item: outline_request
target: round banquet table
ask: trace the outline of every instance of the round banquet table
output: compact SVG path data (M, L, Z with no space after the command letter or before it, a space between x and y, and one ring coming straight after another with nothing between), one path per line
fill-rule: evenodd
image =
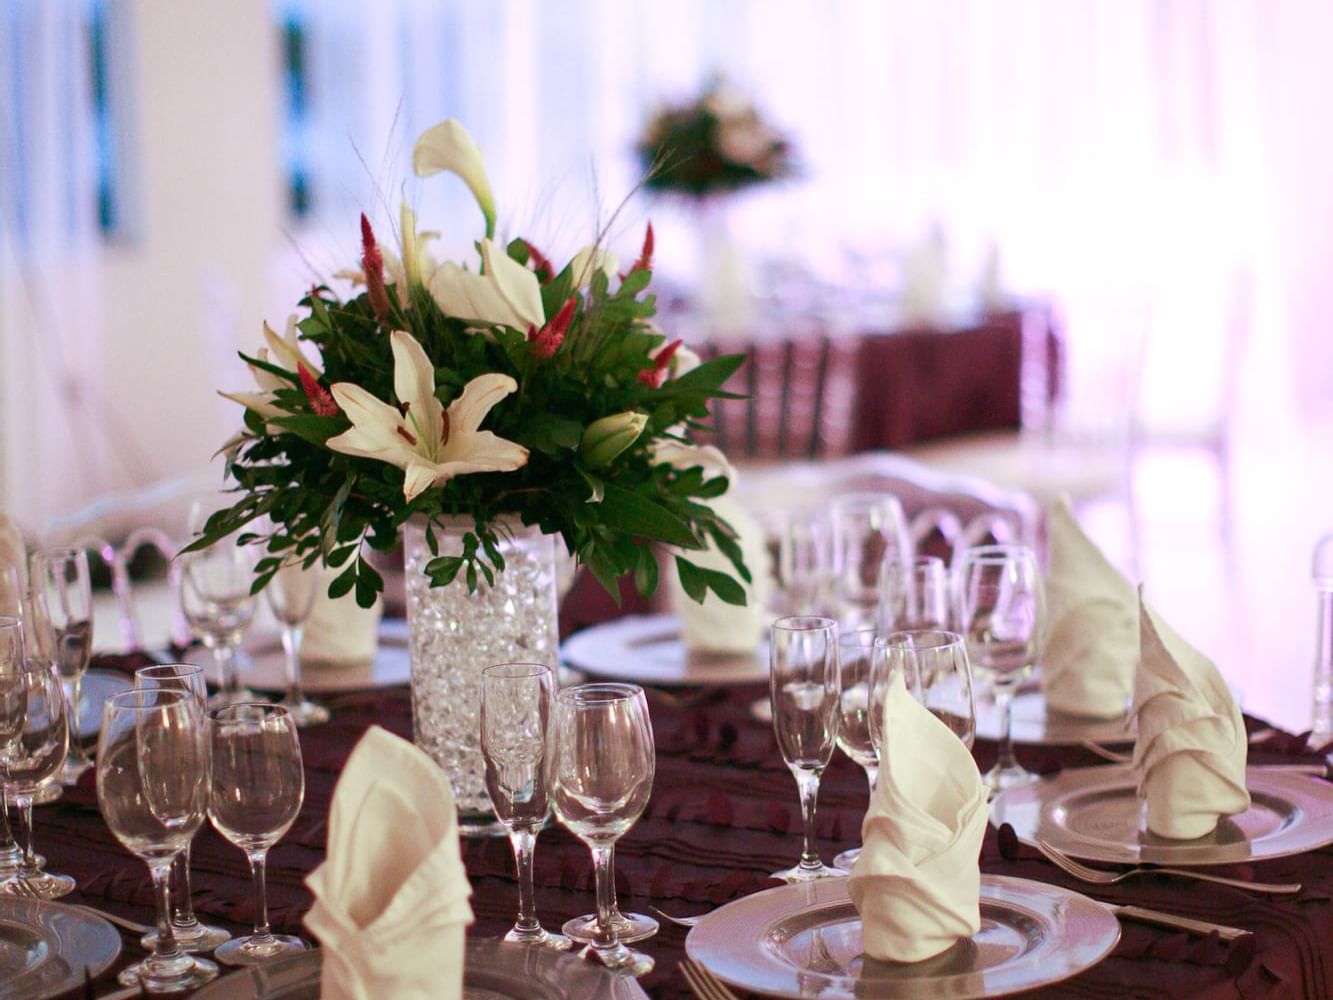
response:
M764 690L762 686L648 692L658 752L653 796L642 818L616 847L616 876L621 908L659 907L673 914L696 914L775 884L766 873L791 865L799 855L801 826L794 781L778 754L771 728L749 718L748 707ZM1301 881L1305 889L1297 896L1277 899L1175 878L1142 878L1089 892L1029 850L988 830L981 858L983 871L1061 884L1113 903L1131 903L1252 930L1253 940L1232 945L1125 922L1120 944L1104 962L1071 980L1028 997L1153 998L1333 998L1333 847L1221 871L1271 882ZM408 689L344 692L323 699L334 711L330 724L301 731L307 785L304 807L291 831L271 852L268 873L270 916L276 932L305 933L300 920L312 901L303 879L323 860L330 800L341 768L358 737L373 723L410 738L411 709ZM92 772L58 802L36 809L36 843L52 870L74 875L80 887L67 899L148 923L154 918L147 868L113 840L98 811ZM246 933L255 911L249 875L242 853L205 825L193 844L195 908L203 918ZM592 867L586 847L554 824L538 839L535 879L539 916L549 928L594 907ZM505 839L464 840L462 853L473 886L474 935L498 936L512 923L517 902L510 848ZM824 858L857 844L868 795L863 772L838 753L822 780L817 823ZM664 923L659 935L639 946L656 958L656 970L640 982L651 997L691 998L679 969L687 930ZM1253 763L1318 762L1295 736L1279 733L1251 748ZM1025 765L1043 771L1100 763L1080 748L1018 748ZM142 952L128 933L121 963L84 993L96 997L115 990L114 971ZM131 670L146 660L132 656L100 659L95 665ZM992 761L994 746L982 742L976 755L983 770Z

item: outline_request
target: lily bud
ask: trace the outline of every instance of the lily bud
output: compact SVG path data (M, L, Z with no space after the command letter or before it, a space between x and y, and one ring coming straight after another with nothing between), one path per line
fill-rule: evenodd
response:
M648 415L630 410L598 419L585 429L580 445L580 452L585 464L592 468L604 467L609 464L636 441L647 425Z

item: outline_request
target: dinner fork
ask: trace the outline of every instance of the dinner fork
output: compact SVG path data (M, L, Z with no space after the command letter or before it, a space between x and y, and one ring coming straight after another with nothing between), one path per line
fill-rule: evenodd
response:
M1043 855L1059 868L1076 879L1089 884L1112 885L1135 876L1148 875L1170 875L1197 880L1265 894L1278 895L1287 895L1299 892L1302 887L1299 883L1274 884L1233 879L1191 870L1166 867L1133 867L1125 871L1113 872L1088 867L1075 860L1044 841L1038 839L1036 846Z
M706 914L702 914L694 916L676 916L668 913L650 904L647 908L657 916L664 919L670 923L683 927L690 928L695 927Z
M704 966L689 959L685 959L680 964L680 968L691 990L699 1000L738 1000L737 996L720 980Z

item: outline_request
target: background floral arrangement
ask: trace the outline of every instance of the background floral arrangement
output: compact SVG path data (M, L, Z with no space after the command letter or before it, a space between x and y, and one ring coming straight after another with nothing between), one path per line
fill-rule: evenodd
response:
M787 176L793 172L790 143L762 119L750 101L728 85L716 80L695 101L662 109L650 119L637 148L647 176L644 185L650 189L701 197L718 192L726 192Z
M339 570L328 588L334 598L354 590L359 604L369 606L383 587L380 575L363 559L363 544L385 551L396 543L400 526L414 516L426 517L431 585L444 587L461 575L471 590L505 568L498 543L510 517L554 535L616 596L618 576L632 571L638 591L650 594L658 578L654 540L684 552L713 545L727 557L738 579L750 581L733 530L707 503L727 490L730 468L716 447L691 445L687 432L705 425L710 400L743 359L735 355L704 362L652 325L652 226L648 225L640 255L623 274L611 254L595 243L558 270L531 242L495 243L494 201L479 150L462 126L450 119L423 133L414 148L413 169L419 176L451 171L467 182L486 220L475 270L451 261L436 263L408 205L401 207L399 255L382 248L363 214L360 269L338 273L360 293L345 300L323 285L312 287L281 337L265 323L264 346L246 360L260 391L222 394L245 406L245 430L223 447L239 497L234 505L215 514L190 549L212 545L262 518L239 542L264 544L254 589L261 589L283 564L322 562ZM699 566L677 553L675 562L685 591L698 601L711 589L724 602L744 604L744 589L732 574ZM443 518L469 518L461 555L440 556L434 532Z

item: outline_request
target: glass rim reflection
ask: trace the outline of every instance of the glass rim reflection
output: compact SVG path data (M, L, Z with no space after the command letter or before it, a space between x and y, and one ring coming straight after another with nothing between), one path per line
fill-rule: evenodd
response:
M962 562L980 562L987 563L1011 560L1018 554L1032 554L1035 558L1035 552L1028 544L1016 543L999 543L970 547L962 552Z
M596 682L563 689L558 694L558 702L581 707L631 700L643 695L643 688L638 685L618 682Z
M835 619L821 616L800 615L782 617L773 622L771 629L796 632L813 631L818 631L836 627L837 623Z
M505 661L486 666L482 672L483 676L504 680L519 680L541 676L547 673L553 673L550 666L539 661Z
M944 629L907 629L892 632L881 636L877 641L887 648L924 650L945 648L955 644L964 644L964 637L959 633Z
M154 688L135 687L111 694L104 702L103 712L104 716L113 709L124 711L144 711L161 708L179 702L193 702L189 692L179 689L158 687Z

